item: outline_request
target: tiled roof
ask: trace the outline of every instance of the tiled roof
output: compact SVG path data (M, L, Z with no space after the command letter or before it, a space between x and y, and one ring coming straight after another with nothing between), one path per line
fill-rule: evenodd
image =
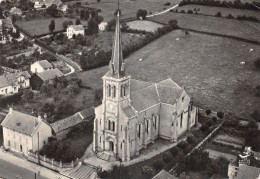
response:
M177 99L178 99L179 96L182 91L182 89L180 88L178 88L166 86L155 84L157 85L158 95L159 93L160 102L168 104L175 104Z
M128 107L122 108L122 109L127 116L128 117L130 118L134 116L135 114L135 113L131 107L130 106L126 106Z
M52 68L53 67L52 64L51 64L46 60L40 60L42 61L38 61L39 65L43 68ZM36 63L37 63L37 62L36 61Z
M40 73L37 73L38 76L44 81L54 79L54 78L63 76L63 73L59 70L55 68L55 69L48 70Z
M73 25L69 26L69 28L73 28L75 31L84 30L85 28L81 25Z
M13 110L7 114L5 118L1 124L4 127L15 131L26 135L32 135L35 129L36 129L35 125L35 121L38 121L38 118L33 116L16 111ZM39 122L38 126L40 124Z
M86 119L87 118L95 115L94 108L95 107L91 107L91 108L86 109L82 111L78 112L83 118L84 119Z
M143 81L132 79L130 79L131 89L131 93L144 88L150 86L154 84L152 83Z
M18 82L18 77L23 76L26 78L24 79L28 79L32 76L26 71L20 71L22 72L18 72L5 74L1 76L0 77L0 88L8 86L15 86L19 85Z
M176 177L172 175L168 172L164 170L163 170L160 172L151 179L178 179Z
M130 94L132 103L131 105L138 111L141 111L159 103L159 98L157 93L155 84L152 85L147 87L136 91Z
M83 120L79 114L77 113L69 117L58 121L51 124L52 127L55 133L57 133L69 128L78 124L82 122Z
M72 170L61 171L61 174L74 179L95 179L97 176L97 174L94 168L91 167L86 165L82 165L78 164L75 168L71 169Z

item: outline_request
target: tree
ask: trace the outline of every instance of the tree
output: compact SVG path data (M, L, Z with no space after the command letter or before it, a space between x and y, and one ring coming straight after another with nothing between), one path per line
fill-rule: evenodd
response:
M55 17L59 16L59 12L57 8L57 5L53 4L46 9L46 13L54 17Z
M80 19L84 19L85 17L85 13L84 9L81 9L80 12Z
M102 2L100 1L102 0L97 0L98 3Z
M68 26L73 25L73 21L70 20L66 21L66 19L62 24L64 30L67 29Z
M254 63L254 64L258 71L260 71L260 58L257 58Z
M221 12L219 12L214 16L218 17L222 17L222 16Z
M208 116L211 112L211 110L209 109L208 110L207 108L206 113Z
M137 15L136 15L139 20L141 16L142 19L146 19L147 14L147 10L140 9L137 11Z
M55 29L55 21L53 20L51 20L51 22L49 26L49 30L52 34Z
M167 23L174 29L178 28L178 24L177 20L173 19L172 19Z
M81 23L80 19L76 19L76 20L75 24L78 25L82 24Z
M33 100L34 94L30 89L25 89L27 90L24 90L22 97L23 100L27 102L29 102Z
M87 34L90 35L97 33L98 33L98 25L95 19L93 18L92 18L88 21L88 25Z
M84 19L87 20L89 19L90 15L89 11L87 10L85 10L84 15Z

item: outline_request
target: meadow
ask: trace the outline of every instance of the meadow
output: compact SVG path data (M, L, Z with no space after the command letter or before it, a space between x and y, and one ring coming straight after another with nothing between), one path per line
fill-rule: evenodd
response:
M254 88L259 85L260 75L253 65L254 61L259 55L259 46L227 38L213 36L194 33L190 33L190 35L185 35L179 30L167 34L130 55L126 60L126 70L133 78L150 82L157 82L170 77L178 84L184 87L193 100L195 105L204 108L209 108L216 111L221 111L234 113L242 117L248 117L256 109L260 109L260 103L259 98L254 95ZM101 77L108 71L108 66L103 67L78 73L78 77L82 79L83 85L87 85L94 89L102 89L102 81ZM243 67L239 62L243 61L247 64ZM255 51L249 52L251 48ZM143 61L138 61L141 57Z
M147 19L166 24L168 24L169 20L174 19L178 20L178 25L182 28L184 28L196 30L206 32L219 34L233 36L247 39L260 42L260 23L231 19L222 18L207 16L200 15L186 14L169 12L162 15L156 16Z
M243 16L243 15L248 16L254 16L258 18L260 18L260 11L245 10L241 9L237 9L225 7L214 7L210 6L194 5L187 5L176 8L177 9L179 13L182 9L183 10L186 12L189 10L200 9L198 12L198 14L207 15L215 16L219 11L222 15L222 17L225 17L229 15L230 14L236 18L237 18L238 15ZM193 13L195 13L194 10Z
M150 21L145 20L139 21L141 20L137 20L133 21L130 21L126 23L129 27L131 29L140 30L144 30L148 32L154 32L159 28L163 27L163 25L161 25L161 24Z

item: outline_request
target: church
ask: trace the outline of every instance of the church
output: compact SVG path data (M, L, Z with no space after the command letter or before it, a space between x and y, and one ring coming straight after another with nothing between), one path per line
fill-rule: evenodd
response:
M114 158L115 160L130 161L133 157L138 156L141 149L146 148L149 143L154 143L157 138L162 138L173 142L177 142L179 137L182 135L197 123L197 119L198 109L192 103L186 91L169 78L157 83L151 83L133 79L126 73L125 64L123 59L119 15L118 13L116 23L112 57L109 66L109 71L102 77L103 83L103 97L102 104L95 108L95 114L93 134L93 149L99 158L109 161Z

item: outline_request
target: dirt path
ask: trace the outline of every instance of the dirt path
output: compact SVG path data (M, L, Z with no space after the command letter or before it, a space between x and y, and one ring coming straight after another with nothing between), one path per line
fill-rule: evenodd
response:
M159 15L166 13L173 9L177 8L179 5L179 4L175 5L174 6L167 9L163 11L155 13L155 14L148 15L147 18Z

